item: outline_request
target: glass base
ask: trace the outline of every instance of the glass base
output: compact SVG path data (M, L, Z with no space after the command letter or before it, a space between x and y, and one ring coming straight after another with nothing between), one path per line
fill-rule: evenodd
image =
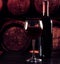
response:
M32 57L26 60L27 62L36 63L42 62L42 59L39 59L35 57Z

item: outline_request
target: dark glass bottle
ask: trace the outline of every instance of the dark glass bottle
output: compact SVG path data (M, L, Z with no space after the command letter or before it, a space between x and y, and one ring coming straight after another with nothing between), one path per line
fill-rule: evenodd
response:
M49 15L49 1L48 0L44 0L43 3L43 14L42 18L43 24L43 30L41 39L43 40L41 40L42 46L42 54L44 57L43 56L44 60L47 60L51 58L52 46L52 21Z

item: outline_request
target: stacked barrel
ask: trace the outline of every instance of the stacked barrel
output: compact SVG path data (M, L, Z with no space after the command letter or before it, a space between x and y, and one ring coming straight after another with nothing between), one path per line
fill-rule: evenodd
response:
M30 39L27 37L26 32L25 32L23 27L24 25L25 20L29 20L27 19L33 20L30 18L34 18L37 19L37 20L42 18L42 12L43 14L42 9L42 4L43 0L0 0L0 36L1 44L0 42L1 46L0 44L2 50L3 48L4 52L5 50L8 51L6 50L12 51L10 50L15 51L25 50L24 49L26 50L29 46L30 48L29 44L30 46ZM52 17L52 19L60 16L60 12L59 14L60 8L60 0L49 0L50 5L49 8L50 13L50 17ZM18 41L19 39L19 43L18 43L14 40L16 39ZM18 37L14 37L17 35L20 35ZM11 42L10 39L13 41L14 43ZM14 38L12 38L13 35ZM47 37L46 39L48 40ZM28 44L27 46L25 45ZM7 38L11 38L9 39ZM16 42L17 44L15 44ZM14 48L13 46L14 44ZM19 44L19 47L18 45Z

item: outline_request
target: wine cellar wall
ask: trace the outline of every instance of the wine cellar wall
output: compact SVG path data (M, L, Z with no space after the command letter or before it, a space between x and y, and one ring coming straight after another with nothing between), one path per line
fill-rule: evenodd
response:
M29 50L31 45L31 40L29 38L27 38L27 36L23 28L23 26L21 27L21 25L23 25L24 24L25 20L29 20L29 19L32 20L32 19L37 19L37 20L40 20L42 18L42 0L0 0L0 49L4 51L10 50L9 51L12 50L13 51L14 50L14 51L16 50L19 51L21 49L21 50L25 50L26 51L28 49ZM50 7L49 7L50 8L50 16L52 19L54 19L54 20L59 20L59 21L56 22L58 25L60 20L59 17L60 17L60 13L59 12L60 11L60 0L51 0L51 1L49 0L50 1ZM60 45L58 41L60 41L60 40L57 41L57 39L55 40L55 37L59 38L60 37L55 35L58 32L60 31L60 26L54 24L55 23L55 21L53 22L53 25L54 25L53 27L53 43L52 44L53 44L53 48L56 49L56 47L60 47ZM16 42L14 41L14 39L11 38L13 36L14 38L16 39L17 37L14 37L15 36L17 35L17 33L18 33L19 36L18 36L18 40L19 38L22 38L20 39L21 40L20 43L17 44L15 44ZM8 42L8 41L6 41L7 40L6 38L8 38L9 37L10 39L7 39L10 40L11 39L11 40L13 40L14 43L10 42L10 41ZM47 42L51 38L48 39L48 37L46 37L44 40L47 39ZM55 26L57 27L59 27L59 29L55 28ZM16 27L16 24L20 26ZM17 32L16 34L13 34L14 32ZM13 34L12 36L8 34ZM3 38L1 39L1 36L3 36ZM14 45L14 48L11 47ZM57 30L55 34L55 31L57 29ZM4 35L3 32L5 30ZM18 45L19 44L19 47L17 48ZM17 29L19 32L17 32ZM48 36L51 36L48 34ZM2 43L5 43L2 45ZM27 46L26 46L26 43L27 43ZM11 27L10 29L9 27ZM9 35L8 37L7 35ZM12 43L11 45L10 43ZM50 29L47 27L47 28ZM47 32L48 33L49 31ZM19 35L20 32L20 35ZM13 31L13 30L15 30ZM25 37L23 38L23 37ZM3 38L5 38L3 39ZM1 41L1 40L3 40ZM25 40L27 40L25 41ZM5 45L5 44L7 44ZM14 49L12 50L12 49ZM40 6L39 6L40 5ZM11 25L11 26L10 26ZM8 28L8 29L7 29ZM59 31L58 30L59 30ZM8 33L7 33L8 32ZM58 34L57 34L58 35ZM44 36L43 37L44 37ZM6 37L6 38L5 37ZM27 38L27 39L26 38ZM21 39L22 39L22 40ZM24 41L23 40L24 40ZM8 43L7 42L8 42ZM10 43L9 43L10 42Z

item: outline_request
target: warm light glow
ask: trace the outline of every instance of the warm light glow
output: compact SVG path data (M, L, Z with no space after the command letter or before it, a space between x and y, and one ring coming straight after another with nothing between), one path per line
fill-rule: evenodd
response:
M25 24L24 28L25 28L26 31L28 27L28 21L26 21Z
M38 50L34 50L34 53L37 54L40 52ZM28 51L31 53L33 53L33 50L30 50L32 51Z
M43 30L43 25L42 20L39 20L39 23L42 30Z

